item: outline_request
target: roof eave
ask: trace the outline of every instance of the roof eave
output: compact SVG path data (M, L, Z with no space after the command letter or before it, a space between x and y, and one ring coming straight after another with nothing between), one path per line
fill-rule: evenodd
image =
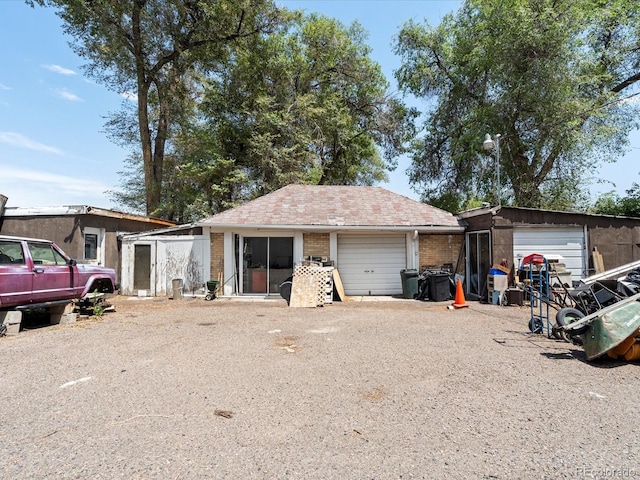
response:
M176 222L133 214L86 205L65 205L66 206L32 207L5 207L4 214L5 217L23 217L46 216L63 216L90 215L121 219L160 225L163 226L174 226Z
M207 227L213 229L232 229L237 230L241 229L260 230L293 230L316 231L360 230L365 231L400 231L405 232L417 230L420 233L461 233L465 230L464 226L428 225L395 225L391 226L371 225L362 226L358 225L289 225L285 224L279 225L249 224L221 224L201 222L197 226Z

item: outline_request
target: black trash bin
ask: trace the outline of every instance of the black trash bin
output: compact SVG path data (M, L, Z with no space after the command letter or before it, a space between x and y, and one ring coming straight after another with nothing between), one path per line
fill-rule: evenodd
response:
M409 299L413 299L417 296L418 292L418 278L419 274L417 270L413 269L404 269L400 271L402 286L403 297Z
M429 296L430 300L438 302L439 301L451 300L450 275L447 273L433 273L428 276L429 288Z
M290 303L292 285L292 282L293 276L289 276L279 287L279 292L282 298L286 300L288 306Z

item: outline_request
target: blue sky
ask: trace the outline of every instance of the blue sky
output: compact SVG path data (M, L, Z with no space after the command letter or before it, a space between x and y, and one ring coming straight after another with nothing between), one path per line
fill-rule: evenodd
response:
M104 193L119 186L118 172L122 170L127 152L110 142L103 131L106 114L118 110L125 98L84 77L81 68L83 61L72 52L62 31L61 23L51 9L29 7L21 0L0 0L0 44L4 45L0 74L0 192L9 198L7 205L26 207L82 204L108 208L115 207ZM412 18L419 21L426 19L436 25L444 15L458 9L462 2L454 0L279 0L279 4L292 9L299 8L337 18L347 25L356 20L370 33L369 43L372 48L372 58L380 64L390 82L394 85L393 71L399 67L399 60L392 52L393 37L404 22ZM634 182L640 182L640 135L634 133L631 138L630 153L613 165L606 165L601 169L599 177L614 184L621 195ZM405 171L409 163L404 158L384 188L414 198L418 197L409 187ZM592 187L593 194L614 189L612 184Z

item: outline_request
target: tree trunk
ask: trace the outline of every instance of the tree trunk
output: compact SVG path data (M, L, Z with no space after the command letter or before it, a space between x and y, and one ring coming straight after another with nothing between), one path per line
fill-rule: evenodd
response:
M131 43L136 64L137 82L137 99L138 121L144 169L145 180L146 212L148 215L156 209L159 203L159 199L160 189L157 185L157 175L154 156L152 146L151 131L149 123L148 106L150 83L147 77L147 71L144 63L143 42L141 28L141 21L140 17L143 4L135 2L133 7L132 16L132 43Z
M139 86L138 91L138 114L140 138L141 143L145 180L146 214L148 215L156 209L159 203L159 188L156 188L157 182L157 174L154 155L152 147L151 131L149 127L148 106L148 86Z

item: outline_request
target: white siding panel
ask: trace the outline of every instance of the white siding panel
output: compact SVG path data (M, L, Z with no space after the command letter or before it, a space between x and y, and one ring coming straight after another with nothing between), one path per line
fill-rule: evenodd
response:
M406 238L405 234L385 235L372 235L338 234L338 256L337 267L340 273L346 295L393 295L402 293L400 270L405 269L407 264L406 247Z
M557 255L562 256L567 269L571 271L573 280L578 280L586 276L587 266L584 230L580 227L568 227L564 228L514 228L513 234L514 252L514 261L518 262L522 258L532 253L537 253L552 258Z

